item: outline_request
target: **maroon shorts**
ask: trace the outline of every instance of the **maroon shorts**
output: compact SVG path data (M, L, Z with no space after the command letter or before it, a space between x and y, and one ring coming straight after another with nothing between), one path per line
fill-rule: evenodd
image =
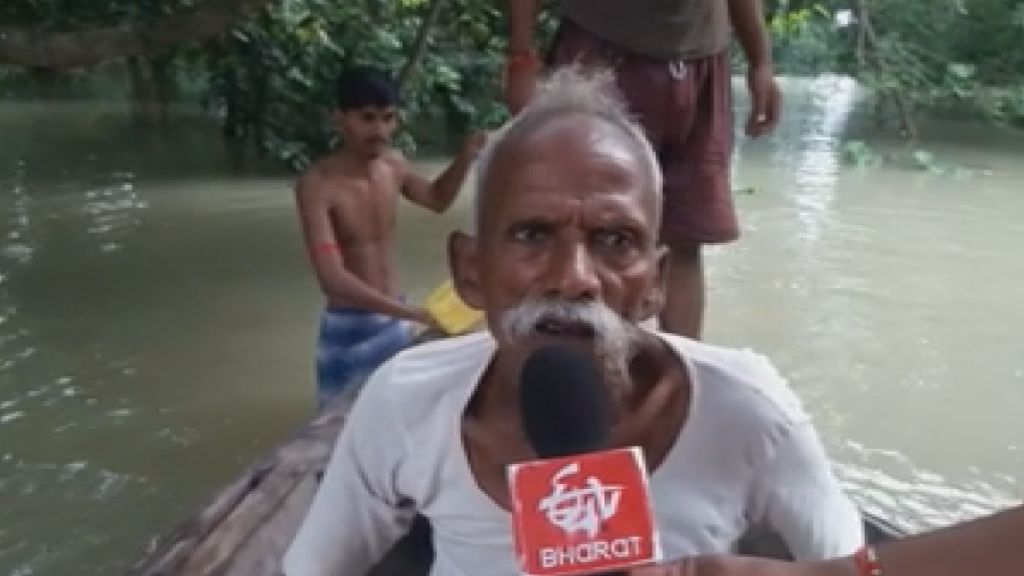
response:
M643 126L659 158L665 176L662 240L671 247L684 247L696 244L729 242L739 237L739 231L729 180L729 168L732 143L731 70L727 51L707 57L677 62L655 59L631 53L599 39L567 20L563 20L547 59L549 66L573 64L604 66L614 71L618 85L632 112Z

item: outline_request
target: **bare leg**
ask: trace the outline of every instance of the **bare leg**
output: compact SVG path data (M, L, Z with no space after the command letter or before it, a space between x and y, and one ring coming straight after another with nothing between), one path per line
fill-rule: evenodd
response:
M701 336L703 315L705 300L705 285L702 261L701 246L697 244L682 246L674 246L671 251L667 298L660 319L663 330L699 340Z

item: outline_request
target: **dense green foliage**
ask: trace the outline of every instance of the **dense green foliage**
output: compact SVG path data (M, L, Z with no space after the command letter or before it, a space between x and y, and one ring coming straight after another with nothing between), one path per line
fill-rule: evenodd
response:
M163 101L183 96L199 98L223 120L226 136L250 141L293 166L301 166L333 143L325 118L333 98L333 77L348 63L371 63L399 71L412 59L417 63L405 86L405 114L412 121L402 139L404 145L448 146L447 137L475 127L496 125L504 114L499 97L505 26L502 0L446 0L421 52L416 54L416 40L431 6L429 0L273 0L263 10L212 41L177 47L173 52L93 69L56 74L41 70L0 69L0 86L23 87L29 83L84 87L108 84L120 73L137 99ZM893 119L906 134L914 135L913 116L922 109L943 108L977 112L1000 122L1024 124L1024 0L777 0L765 2L780 72L805 75L830 72L853 75L876 91L880 119ZM3 25L48 32L151 20L195 4L201 0L7 0L0 4L0 21ZM541 37L548 37L554 24L548 12Z
M997 121L1024 125L1024 3L1019 0L822 0L814 2L778 0L770 19L777 59L784 73L811 74L827 71L851 75L875 90L884 117L899 120L902 129L912 134L915 111L942 108L979 113Z
M426 6L421 1L379 2L374 6L323 0L285 0L271 6L263 15L235 30L215 50L204 53L203 62L211 80L211 93L224 115L226 128L231 135L248 136L295 165L328 146L331 136L323 114L334 100L334 80L339 70L348 63L374 64L397 72L406 64ZM491 124L500 111L494 96L502 41L491 33L501 15L490 5L462 0L453 0L445 10L443 27L431 35L419 65L404 87L404 114L415 120L417 141L437 144L446 131L463 132L473 125ZM404 144L412 145L408 132Z

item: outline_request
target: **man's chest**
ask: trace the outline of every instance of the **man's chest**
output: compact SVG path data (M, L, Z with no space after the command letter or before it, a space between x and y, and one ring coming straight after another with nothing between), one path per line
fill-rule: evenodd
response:
M727 553L735 550L738 542L749 527L743 511L746 494L705 485L700 486L656 481L652 486L652 504L661 546L665 558L677 558L690 555ZM492 502L483 503L480 492L459 494L454 484L451 489L438 493L422 511L430 520L435 532L435 545L452 558L482 557L491 554L493 563L513 565L512 544L512 517L510 512L500 508Z
M747 504L750 500L751 478L749 474L739 472L730 464L691 461L669 458L650 479L650 495L656 523L666 557L672 558L690 554L730 552L748 528ZM435 528L438 545L452 546L468 554L470 550L483 550L503 543L507 547L511 542L512 517L509 511L507 481L504 467L491 462L484 468L479 460L474 467L472 452L468 450L464 460L454 457L433 463L434 477L439 478L435 489L424 495L421 511L430 519Z
M332 190L331 205L331 216L338 235L349 240L376 240L388 237L392 234L396 224L397 202L397 192L393 187L367 181L362 181Z

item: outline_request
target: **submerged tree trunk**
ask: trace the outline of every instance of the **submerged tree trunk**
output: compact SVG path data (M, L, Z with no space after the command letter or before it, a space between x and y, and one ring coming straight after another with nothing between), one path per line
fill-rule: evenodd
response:
M129 57L126 63L129 75L132 106L132 112L136 120L142 122L150 122L158 117L156 105L156 90L148 63L140 57Z
M234 69L229 69L223 72L221 81L224 85L224 109L223 134L230 140L236 140L240 138L242 134L240 114L239 108L240 104L237 73Z
M239 115L239 81L236 67L226 64L232 49L230 41L224 38L218 38L207 43L205 48L209 81L213 88L213 97L212 102L208 104L221 115L223 136L228 140L237 140L241 135L241 123Z
M171 74L170 65L170 59L166 57L157 57L150 59L138 57L127 58L127 66L130 80L133 111L136 119L148 122L158 122L162 123L167 122L170 104L174 97L174 80Z
M858 36L856 53L859 64L863 67L872 67L880 77L890 73L879 51L880 50L878 36L873 26L867 0L858 0L857 5ZM886 88L879 90L878 95L880 101L891 100L895 106L900 126L901 136L912 140L917 138L918 133L911 103L907 99L905 94L899 89Z
M167 122L169 115L169 108L176 95L176 86L172 70L172 58L164 55L155 57L149 60L150 77L154 88L154 105L158 119L162 122Z

